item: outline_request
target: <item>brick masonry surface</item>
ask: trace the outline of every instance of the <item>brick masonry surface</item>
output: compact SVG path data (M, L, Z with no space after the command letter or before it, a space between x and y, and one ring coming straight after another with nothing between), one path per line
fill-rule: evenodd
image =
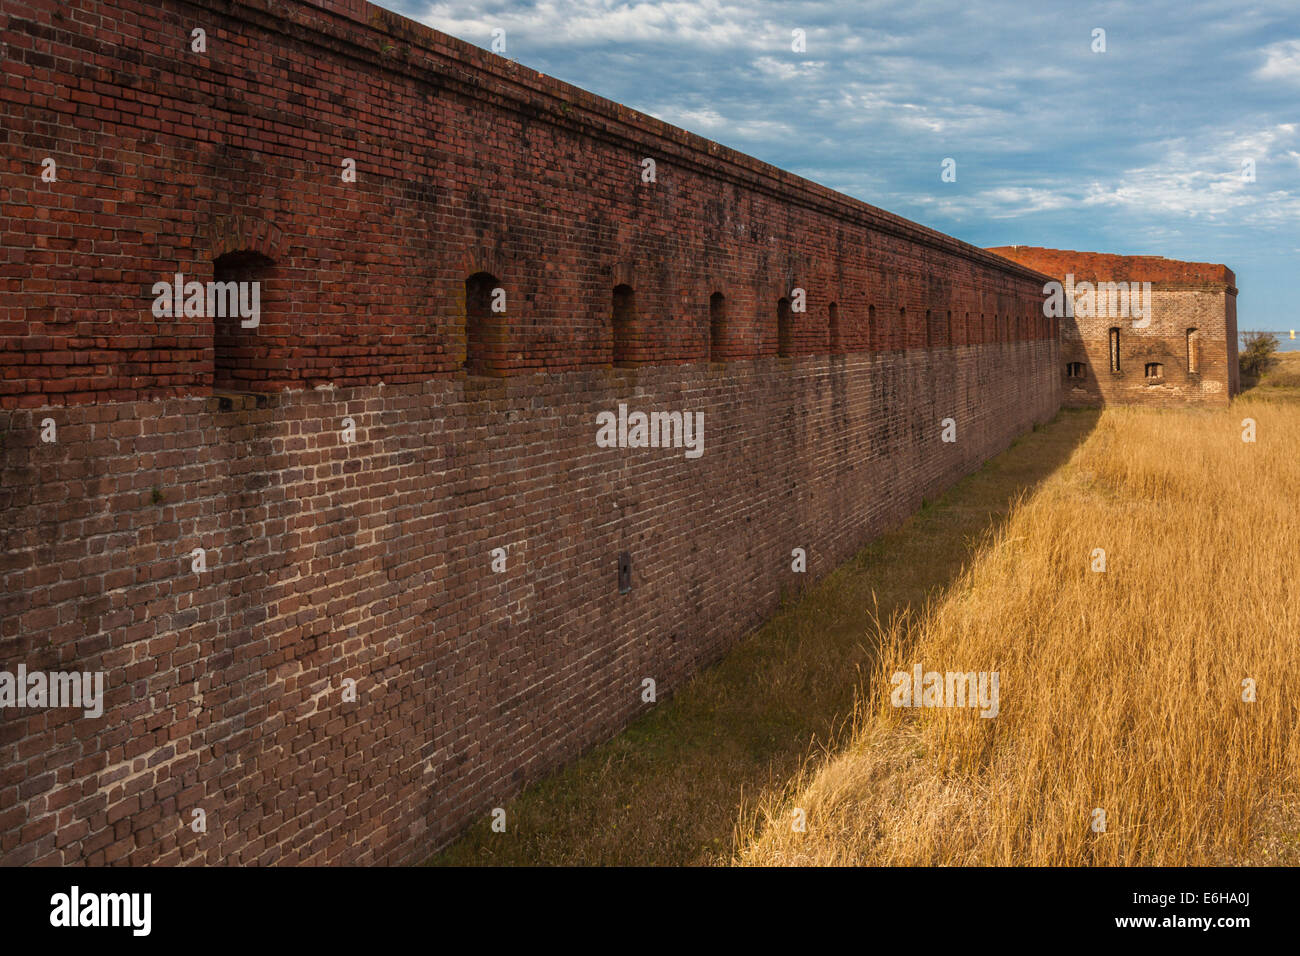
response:
M990 250L1063 282L1068 273L1077 282L1150 282L1152 298L1150 324L1137 325L1129 318L1088 315L1060 319L1062 400L1068 406L1092 406L1106 404L1178 405L1192 403L1226 404L1239 390L1236 302L1236 275L1224 265L1178 261L1155 256L1128 256L1012 245Z
M392 864L418 861L515 792L642 714L641 680L654 678L661 701L799 590L1060 407L1058 327L1041 315L1042 274L831 191L363 3L7 0L3 8L0 360L0 662L5 670L104 672L104 715L61 708L0 710L0 863ZM152 315L153 286L176 275L261 282L261 323ZM628 409L703 413L704 450L597 447L596 415ZM631 555L631 590L620 594L617 560ZM484 311L479 292L500 290L506 311ZM791 549L808 549L808 574L791 572ZM206 53L191 52L193 29L206 30ZM41 180L44 158L55 160L57 181ZM958 440L940 440L949 417Z

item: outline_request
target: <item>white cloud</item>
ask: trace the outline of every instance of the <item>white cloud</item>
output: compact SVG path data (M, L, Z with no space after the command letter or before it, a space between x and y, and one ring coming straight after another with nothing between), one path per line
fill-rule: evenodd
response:
M663 105L642 107L640 111L675 126L704 135L711 135L711 131L727 130L732 127L731 121L712 108L692 109L668 104Z
M707 137L716 139L726 134L726 138L737 137L744 139L766 139L792 136L796 131L788 124L771 120L730 118L711 108L694 109L670 104L635 107L640 111L675 126Z
M1249 17L1204 6L1174 45L1151 47L1141 61L1091 55L1080 37L1062 33L1054 16L1012 17L1013 7L994 0L979 8L947 0L926 11L874 3L850 9L834 0L803 0L798 5L762 0L500 0L492 13L471 0L439 0L423 7L422 21L486 47L494 26L507 29L511 53L600 94L891 209L922 210L934 224L1040 216L1128 222L1131 231L1165 221L1173 235L1190 223L1282 226L1300 202L1300 124L1272 122L1258 91L1259 78L1276 87L1300 80L1300 40L1284 39L1262 47L1247 39L1271 28L1272 36L1291 37L1285 7L1268 0ZM940 187L936 165L943 155L958 159L960 187ZM807 54L790 51L791 28L807 30ZM1225 70L1188 71L1186 58L1197 54ZM1240 180L1245 158L1256 161L1257 182ZM1169 11L1152 8L1145 20L1159 24ZM1235 128L1218 127L1225 115L1234 115ZM1225 69L1244 61L1246 72Z
M694 47L735 48L773 48L772 33L777 29L741 6L710 0L658 3L651 0L615 5L597 0L544 0L533 5L491 16L459 16L455 11L466 4L434 2L414 18L438 30L487 46L490 42L492 27L502 27L522 39L544 37L579 46L620 43L665 42ZM785 45L789 46L787 29Z
M753 61L754 67L761 73L783 80L789 80L801 77L808 77L822 70L826 66L825 61L799 61L781 60L768 56L764 56Z
M991 220L1016 218L1037 213L1077 207L1080 203L1079 197L1067 191L1037 186L1000 186L975 191L969 194L946 195L941 193L914 195L910 197L915 204L937 213L964 219L976 217Z
M1144 215L1195 218L1202 217L1212 220L1229 218L1238 224L1280 224L1300 214L1300 194L1291 189L1268 183L1267 175L1273 160L1296 152L1285 147L1297 141L1297 124L1289 123L1247 132L1224 133L1217 141L1189 143L1181 139L1165 142L1158 162L1127 170L1108 183L1090 182L1082 203L1089 206L1107 206ZM1255 159L1257 176L1254 182L1242 178L1243 159Z
M1261 79L1300 82L1300 40L1288 40L1272 44L1261 51L1265 58L1265 62L1254 74Z
M1118 171L1113 176L1072 179L1067 172L1056 181L1044 179L1025 185L1003 184L950 195L940 192L906 194L908 202L944 216L993 220L1064 211L1106 216L1114 220L1135 219L1165 223L1169 235L1179 235L1179 223L1197 220L1228 222L1248 226L1286 226L1300 219L1300 192L1293 177L1283 183L1270 183L1269 174L1277 161L1285 158L1300 163L1300 151L1286 147L1300 140L1296 124L1286 123L1259 130L1228 132L1193 143L1178 138L1155 144L1156 158L1152 162ZM1249 156L1257 159L1257 178L1253 183L1242 179L1240 159Z

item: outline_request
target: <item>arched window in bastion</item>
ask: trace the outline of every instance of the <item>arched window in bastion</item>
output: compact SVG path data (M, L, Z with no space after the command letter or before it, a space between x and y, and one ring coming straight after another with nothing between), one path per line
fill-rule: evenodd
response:
M1195 328L1189 328L1186 333L1186 358L1187 370L1189 374L1199 374L1199 331Z
M1120 330L1116 327L1111 327L1109 331L1110 366L1112 373L1117 373L1121 371L1120 351Z

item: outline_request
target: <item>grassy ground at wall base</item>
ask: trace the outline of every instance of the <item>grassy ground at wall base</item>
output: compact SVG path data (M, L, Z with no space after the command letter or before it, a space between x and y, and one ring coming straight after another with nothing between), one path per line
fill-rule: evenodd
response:
M807 761L842 744L867 675L873 671L878 630L872 622L924 604L928 595L944 590L977 553L983 536L1004 519L1016 501L1058 468L1095 425L1096 412L1064 412L1056 421L1019 438L1013 447L858 554L744 640L722 660L618 736L506 804L506 833L492 833L486 817L431 863L449 865L594 864L719 864L731 860L740 807L755 806L762 795L784 787Z
M432 862L440 865L907 863L1300 863L1299 697L1300 575L1300 355L1288 356L1229 409L1065 411L859 554L629 730L507 803L507 832L492 833L486 818ZM918 661L933 670L1000 670L1000 714L986 721L967 711L899 712L888 705L889 675ZM1256 442L1241 442L1242 418L1256 420ZM1097 547L1107 551L1107 571L1091 571ZM1256 702L1241 701L1245 678L1255 681ZM1096 809L1106 811L1105 832L1093 831ZM807 822L803 833L793 827L796 808Z

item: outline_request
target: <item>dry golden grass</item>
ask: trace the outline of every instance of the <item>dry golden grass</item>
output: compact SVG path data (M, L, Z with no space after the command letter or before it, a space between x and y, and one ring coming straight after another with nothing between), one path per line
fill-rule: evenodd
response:
M757 865L814 864L1181 865L1299 862L1300 684L1300 404L1290 395L1262 388L1217 411L1109 408L1063 467L1019 503L958 578L930 604L871 627L883 649L849 746L809 768L737 826L737 861ZM983 720L972 710L890 707L890 675L919 663L928 671L998 671L1001 713ZM1257 442L1242 442L1242 418L1257 422ZM1094 548L1106 551L1106 572L1089 570ZM1106 811L1105 833L1091 830L1094 807ZM1256 680L1256 702L1242 701L1245 677ZM794 808L806 813L806 832L794 832Z
M1300 351L1276 353L1273 364L1263 377L1260 384L1265 391L1277 388L1300 388Z

